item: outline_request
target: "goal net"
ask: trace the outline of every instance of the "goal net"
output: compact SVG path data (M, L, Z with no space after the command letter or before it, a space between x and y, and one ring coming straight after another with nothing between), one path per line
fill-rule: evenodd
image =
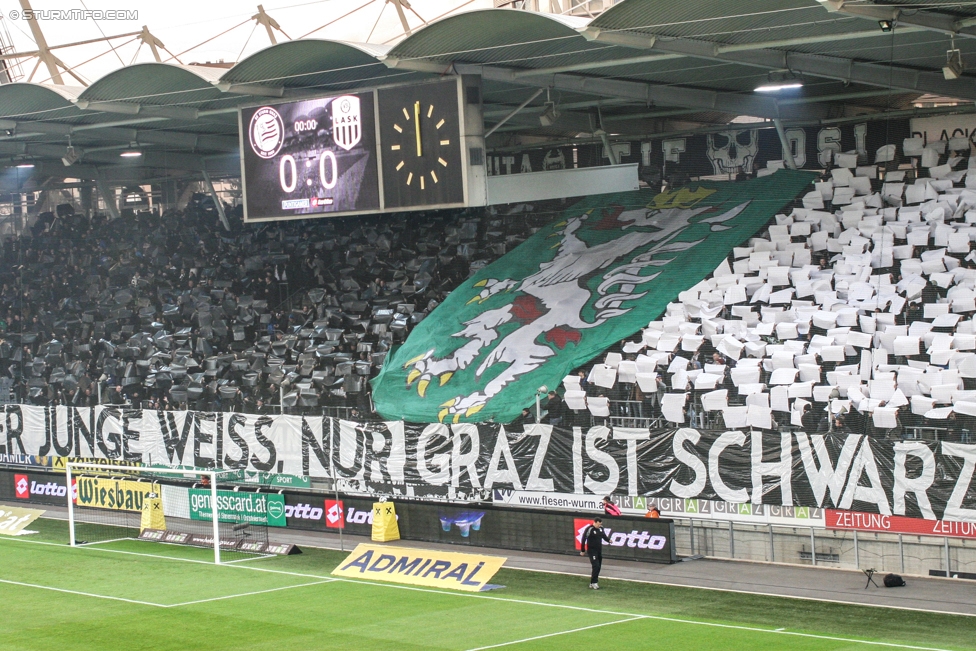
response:
M236 484L237 473L200 469L172 469L116 466L88 463L67 463L67 484L73 487L68 496L69 537L71 546L97 544L129 539L193 546L212 550L215 563L227 562L262 553L267 549L269 526L285 526L284 496ZM213 517L216 505L217 519Z

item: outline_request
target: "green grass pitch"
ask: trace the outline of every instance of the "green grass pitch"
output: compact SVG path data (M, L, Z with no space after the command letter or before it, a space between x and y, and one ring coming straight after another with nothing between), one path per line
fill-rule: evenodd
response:
M972 618L604 580L600 591L587 590L586 578L502 569L493 580L506 588L476 595L334 578L329 573L346 554L312 548L297 556L258 559L215 567L207 550L125 540L78 548L67 547L66 523L41 519L31 526L40 533L20 538L0 537L0 649L15 651L129 651L246 650L303 651L343 649L362 651L430 649L456 651L499 649L527 651L582 649L723 649L785 649L808 650L875 649L976 649L976 619Z

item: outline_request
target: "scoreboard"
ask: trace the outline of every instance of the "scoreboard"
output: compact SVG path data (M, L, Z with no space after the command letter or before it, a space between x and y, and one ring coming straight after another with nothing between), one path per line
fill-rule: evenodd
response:
M245 221L256 221L483 205L486 201L479 77L459 76L430 83L387 88L241 109L239 113L242 177Z

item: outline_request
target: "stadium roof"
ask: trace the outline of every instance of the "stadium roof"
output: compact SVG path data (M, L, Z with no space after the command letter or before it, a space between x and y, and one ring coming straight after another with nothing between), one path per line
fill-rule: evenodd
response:
M969 111L976 100L976 75L946 81L941 70L954 43L965 61L976 61L976 5L943 1L900 0L896 6L878 1L808 0L724 0L717 2L675 2L671 0L623 0L592 20L510 9L481 10L449 16L411 34L394 46L308 39L274 44L227 69L163 63L134 64L109 73L86 88L20 82L0 86L0 166L33 161L40 176L56 181L68 177L120 182L210 170L215 174L238 174L237 110L239 106L434 78L448 73L483 74L486 128L495 125L528 99L530 104L494 131L488 142L489 150L568 140L581 142L601 125L616 138L634 138L722 127L741 115L806 124L874 114ZM962 99L958 107L913 109L920 96ZM537 118L548 93L561 114L554 125L544 128ZM781 80L802 82L802 88L775 94L756 92L756 87ZM67 168L62 161L70 144L79 160ZM139 158L120 158L119 152L135 147L143 153ZM878 21L893 21L895 28L884 32Z

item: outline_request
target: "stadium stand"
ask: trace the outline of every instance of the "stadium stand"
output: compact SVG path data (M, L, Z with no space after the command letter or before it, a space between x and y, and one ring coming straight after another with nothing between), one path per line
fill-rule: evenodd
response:
M371 408L368 383L391 348L469 273L516 246L540 216L451 210L423 215L240 225L228 234L215 227L213 203L199 195L184 212L129 212L119 220L83 217L64 206L59 215L41 213L28 233L4 240L0 284L0 374L13 382L14 398L27 404L88 406L114 404L161 408L252 412L321 413L366 418Z
M229 236L213 228L213 209L197 199L183 213L130 213L118 221L90 220L67 210L39 215L30 234L5 239L0 295L0 371L13 382L14 398L35 404L137 404L150 407L261 412L321 413L364 418L371 412L369 385L391 347L472 272L515 247L552 213L544 206L444 212L390 219L344 219L238 227ZM882 151L873 166L857 166L857 155L841 153L816 187L716 269L710 277L686 291L636 340L617 343L603 360L568 376L546 420L644 427L684 422L703 427L844 429L876 435L968 440L976 424L976 256L971 249L976 226L976 180L968 180L968 159L954 151L969 142L935 141L925 147L909 138L903 147L923 160L919 170L884 170Z
M976 178L968 174L976 163L964 138L932 142L923 147L919 137L905 140L905 152L921 157L920 168L877 173L887 154L879 150L875 165L858 167L856 153L835 155L834 166L792 212L777 215L765 233L736 249L708 278L686 291L634 341L621 342L603 360L565 378L565 413L581 425L594 420L620 426L648 426L683 423L698 427L777 429L796 427L808 432L845 430L877 436L970 441L976 415L976 255L971 248L976 229Z

